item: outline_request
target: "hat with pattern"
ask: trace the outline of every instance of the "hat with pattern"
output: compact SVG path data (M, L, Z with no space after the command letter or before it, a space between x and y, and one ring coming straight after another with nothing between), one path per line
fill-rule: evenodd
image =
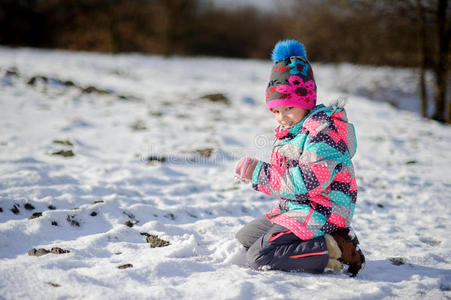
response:
M284 40L278 42L275 46L272 53L272 59L274 63L271 72L271 77L266 92L266 103L270 111L273 107L283 106L290 106L303 108L309 110L313 109L316 105L316 85L310 63L308 61L304 45L295 40Z

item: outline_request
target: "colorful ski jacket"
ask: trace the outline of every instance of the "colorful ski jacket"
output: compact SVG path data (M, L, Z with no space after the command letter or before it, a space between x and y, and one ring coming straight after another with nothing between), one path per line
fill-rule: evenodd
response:
M333 232L340 228L349 227L353 214L357 197L357 187L353 165L351 159L355 153L357 145L354 127L348 120L343 105L336 104L331 106L318 105L299 123L290 128L284 129L280 126L276 128L276 139L271 156L270 163L259 161L252 175L252 184L253 188L269 195L281 197L279 204L269 211L266 215L271 222L286 227L302 240L307 240Z

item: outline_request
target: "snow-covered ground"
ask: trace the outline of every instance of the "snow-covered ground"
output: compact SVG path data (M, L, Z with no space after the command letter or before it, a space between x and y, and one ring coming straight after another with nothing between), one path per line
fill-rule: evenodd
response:
M355 278L329 273L319 275L250 270L246 265L244 252L233 235L247 222L265 213L278 201L234 181L232 170L235 160L246 155L268 160L275 123L263 100L270 69L270 61L237 60L205 58L169 58L135 55L112 56L89 53L0 48L0 299L133 299L352 299L411 298L446 299L451 298L451 128L364 97L362 91L379 99L382 91L390 97L414 97L416 79L410 70L339 65L314 64L321 102L327 103L341 96L348 97L348 116L356 125L359 145L355 163L360 193L353 223L367 258L366 268ZM32 248L66 248L70 253L33 256L27 254ZM151 234L169 242L170 246L151 248L144 234ZM209 101L201 96L222 92L230 103ZM117 268L128 263L130 268Z

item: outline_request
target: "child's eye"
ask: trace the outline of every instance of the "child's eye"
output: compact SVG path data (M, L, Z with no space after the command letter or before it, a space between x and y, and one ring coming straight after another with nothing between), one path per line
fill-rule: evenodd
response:
M287 107L286 111L287 110L288 111L294 108L292 107Z

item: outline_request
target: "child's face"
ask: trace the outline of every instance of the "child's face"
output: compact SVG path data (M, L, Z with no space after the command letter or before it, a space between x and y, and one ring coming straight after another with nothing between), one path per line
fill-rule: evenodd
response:
M310 111L302 108L287 106L277 106L279 107L272 108L272 112L274 113L276 120L279 124L285 127L291 127L300 122L309 112Z

